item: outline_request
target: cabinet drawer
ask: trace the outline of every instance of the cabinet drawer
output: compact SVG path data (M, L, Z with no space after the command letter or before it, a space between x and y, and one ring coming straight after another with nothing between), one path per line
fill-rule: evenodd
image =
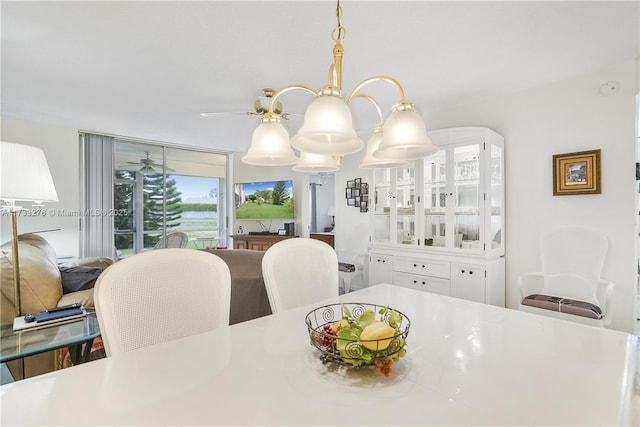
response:
M400 257L396 257L394 264L394 270L408 273L424 275L449 279L450 277L450 262L444 261L429 260L414 258Z
M450 281L448 280L437 278L419 275L410 274L398 272L394 272L393 279L393 284L405 287L448 296L450 295Z

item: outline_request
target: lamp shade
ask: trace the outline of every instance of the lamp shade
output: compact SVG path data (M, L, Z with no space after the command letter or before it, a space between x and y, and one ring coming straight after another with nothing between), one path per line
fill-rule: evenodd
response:
M58 202L58 197L43 150L37 147L1 141L0 146L0 199L18 201L29 201Z
M291 138L291 143L294 148L303 152L326 155L336 155L343 156L360 151L365 144L358 136L352 125L352 118L351 113L347 105L340 97L332 95L318 95L306 110L303 125L298 134Z
M311 153L301 152L299 161L292 169L298 172L330 172L337 171L339 167L331 156L315 154Z
M251 145L247 153L242 159L243 163L262 166L279 166L295 164L298 160L289 143L289 136L286 130L278 118L272 120L263 120L253 132Z
M403 167L409 164L407 161L392 159L387 159L379 157L374 157L373 153L378 150L382 139L383 132L382 127L377 127L368 142L365 156L362 162L359 166L362 169L369 169L388 168Z
M412 104L396 105L384 125L384 131L380 145L378 150L372 154L375 157L408 161L428 156L434 153L438 150L427 135L425 123L421 117L413 108Z

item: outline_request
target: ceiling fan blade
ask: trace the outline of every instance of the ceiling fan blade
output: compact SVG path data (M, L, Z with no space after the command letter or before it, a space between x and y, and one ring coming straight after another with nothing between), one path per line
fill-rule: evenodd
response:
M203 112L199 114L203 117L221 117L233 115L258 115L258 113L252 112Z
M135 163L131 165L121 165L116 167L116 170L122 170L134 172L144 172L143 169L148 168L147 173L151 173L148 170L151 169L155 173L162 173L162 165L154 164L153 166L149 165L144 165ZM165 167L167 172L175 172L175 169L169 167Z
M304 117L304 114L285 112L281 114L281 115L283 119L288 120L291 116L296 117Z

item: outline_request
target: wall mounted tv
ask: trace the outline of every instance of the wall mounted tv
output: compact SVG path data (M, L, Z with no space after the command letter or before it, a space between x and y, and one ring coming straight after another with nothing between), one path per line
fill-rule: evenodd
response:
M270 181L239 183L234 184L234 193L236 213L236 219L294 219L293 180L281 180L279 181Z

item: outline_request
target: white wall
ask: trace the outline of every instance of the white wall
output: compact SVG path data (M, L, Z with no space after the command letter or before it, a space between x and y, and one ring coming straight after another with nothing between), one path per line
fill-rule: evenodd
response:
M46 203L37 216L18 216L18 234L54 229L61 229L40 234L50 242L55 249L58 256L79 256L79 218L70 214L79 212L79 138L77 129L66 128L10 118L2 116L1 125L1 139L5 141L34 146L42 148L45 154L58 196L59 202L55 203ZM11 228L9 216L3 216L0 223L0 236L3 243L11 240ZM32 208L29 205L18 204L25 208ZM58 210L65 210L64 214Z
M322 179L318 176L309 175L311 182L322 183L316 186L316 217L317 227L316 232L324 232L324 229L331 226L332 217L328 215L329 209L331 206L335 206L335 181L333 173L326 173Z
M335 227L335 246L340 261L354 263L353 258L359 254L368 254L368 250L370 231L370 213L362 213L359 208L347 205L345 190L348 181L358 178L369 184L371 189L373 173L369 170L363 170L358 167L365 155L364 149L358 153L344 157L341 161L341 169L335 175L336 210ZM353 280L352 285L353 289L365 286L368 280L366 275L363 283L358 283L359 278ZM368 135L360 135L366 142Z

